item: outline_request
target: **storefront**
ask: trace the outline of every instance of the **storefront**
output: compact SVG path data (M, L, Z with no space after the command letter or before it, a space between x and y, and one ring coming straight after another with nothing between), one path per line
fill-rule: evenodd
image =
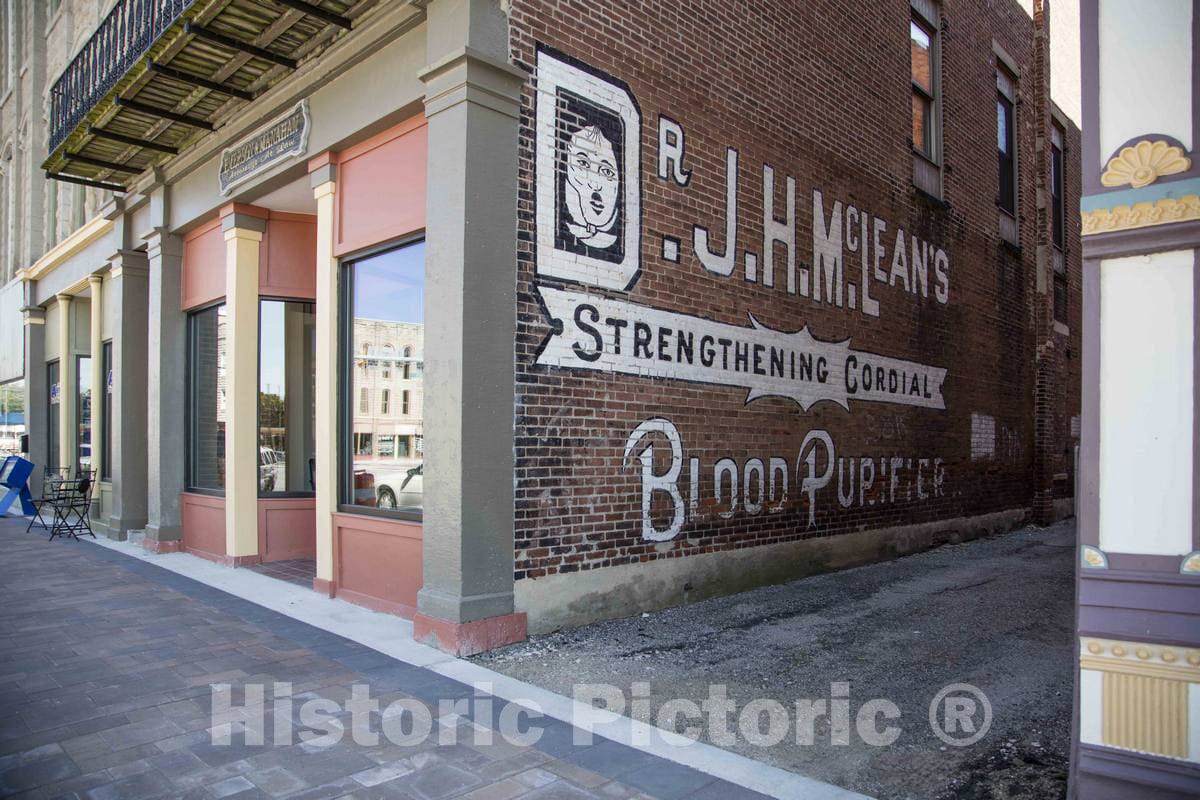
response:
M27 393L48 416L31 415L36 461L52 466L97 465L105 477L99 511L111 536L144 530L145 546L241 567L310 561L315 591L412 619L417 638L456 653L474 652L547 630L896 554L1069 512L1077 413L1078 262L1060 165L1077 132L1044 95L1035 23L1016 6L986 23L992 46L942 55L938 4L913 1L908 19L880 28L877 46L900 70L885 131L863 137L864 120L826 98L819 113L742 76L739 102L728 102L736 63L715 30L690 32L707 54L692 65L662 65L648 56L678 46L665 5L643 21L582 4L570 20L547 24L537 3L366 3L317 15L241 0L265 15L252 40L227 42L204 82L181 80L176 67L131 68L129 82L91 94L93 123L57 94L49 172L120 191L95 217L26 272ZM200 2L173 13L159 34L183 67L217 56L199 30L231 30L231 5ZM940 74L957 69L984 99L973 117L944 115ZM781 41L749 29L742 38L779 58L799 86L812 81ZM844 63L856 99L882 79L864 64ZM797 10L787 26L836 31L836 22ZM997 125L1003 133L998 174L990 142ZM997 182L1002 205L972 188ZM1048 183L1057 146L1058 190ZM579 44L604 30L603 47Z

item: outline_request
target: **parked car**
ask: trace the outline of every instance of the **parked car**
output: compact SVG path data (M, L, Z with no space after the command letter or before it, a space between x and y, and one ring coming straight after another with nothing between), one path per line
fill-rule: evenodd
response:
M277 484L277 474L278 454L272 449L265 447L259 447L259 490L263 492L273 492Z
M376 507L383 509L409 509L420 510L423 506L423 461L406 470L375 474L375 489Z

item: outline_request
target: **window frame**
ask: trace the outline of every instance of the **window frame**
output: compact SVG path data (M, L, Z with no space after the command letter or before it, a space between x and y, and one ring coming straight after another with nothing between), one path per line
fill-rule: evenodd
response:
M103 340L101 347L101 367L102 386L101 407L101 433L100 452L101 466L99 478L102 482L111 482L113 477L112 464L112 433L113 403L111 375L113 371L113 339ZM93 401L93 414L95 414L95 401Z
M1051 243L1063 254L1066 250L1066 229L1067 225L1065 184L1067 167L1065 159L1065 133L1058 124L1054 122L1051 139L1051 211L1052 215L1051 226Z
M1019 196L1019 182L1017 124L1016 79L1001 67L997 75L997 126L999 122L999 108L1004 107L1006 111L1006 143L1008 150L1007 155L1002 155L997 144L998 163L997 180L997 208L1015 220L1018 216ZM1008 80L1013 88L1012 94L1006 94L999 84L1002 76ZM1006 182L1001 164L1002 159L1007 162L1010 173ZM1006 187L1011 195L1011 208L1005 206Z
M82 457L82 451L83 443L82 430L84 418L84 390L91 391L91 379L90 368L86 388L82 383L83 372L81 365L83 360L92 361L90 354L75 354L75 370L76 384L73 388L75 395L74 417L72 431L74 438L74 468L77 474L83 468ZM95 401L93 397L87 410L88 445L91 449L89 465L87 469L91 470L94 459L95 446L94 435Z
M46 378L47 425L47 454L44 471L62 470L63 466L58 464L61 450L61 415L59 411L59 406L62 402L62 381L61 358L56 358L45 362ZM58 384L58 403L52 402L54 387Z
M310 306L315 320L316 310L316 302L311 299L282 297L259 295L258 331L256 340L257 354L256 381L256 423L255 427L256 449L256 464L261 468L258 462L261 457L261 414L262 340L262 303L270 302L293 303ZM260 487L257 473L255 482L258 499L316 498L315 488L310 491L295 490L263 492Z
M913 152L931 164L940 168L941 164L940 153L939 97L940 91L940 47L938 26L929 20L914 7L910 15L910 44L911 42L911 26L915 25L929 37L930 87L927 89L911 78L911 53L910 56L910 76L911 92L922 96L929 104L928 138L931 144L928 152L923 147L923 143L911 142Z
M214 489L194 486L193 436L193 358L193 320L199 314L226 305L226 298L222 297L207 304L187 309L185 323L185 404L184 413L185 435L185 465L184 488L185 493L217 497L226 497L226 488Z
M353 388L354 357L353 348L354 317L353 310L354 268L358 263L382 254L418 244L426 240L426 233L424 229L405 236L340 257L338 265L338 344L337 348L338 410L337 428L338 434L337 452L338 464L337 509L339 513L367 516L396 521L423 523L424 511L383 510L370 506L363 506L352 503L354 489L353 480L354 451L353 410L356 406L350 404ZM376 446L373 437L372 450Z

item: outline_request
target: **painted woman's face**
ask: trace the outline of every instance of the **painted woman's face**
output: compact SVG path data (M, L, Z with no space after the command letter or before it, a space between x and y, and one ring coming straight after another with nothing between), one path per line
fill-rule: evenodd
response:
M597 127L591 126L574 133L567 146L567 167L566 182L569 189L566 201L568 210L576 223L604 231L611 227L616 217L619 183L616 158L612 144Z

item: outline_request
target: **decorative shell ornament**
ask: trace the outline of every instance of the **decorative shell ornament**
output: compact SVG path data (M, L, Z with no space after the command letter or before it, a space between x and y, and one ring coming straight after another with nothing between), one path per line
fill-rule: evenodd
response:
M1107 560L1102 551L1093 546L1087 545L1081 545L1081 553L1082 567L1086 569L1107 569L1108 565Z
M1161 177L1180 173L1189 169L1191 165L1190 159L1184 155L1182 149L1165 141L1153 141L1143 140L1134 145L1125 147L1107 163L1106 168L1101 177L1101 183L1107 187L1116 187L1128 184L1134 188L1141 188L1151 184Z
M1195 551L1184 557L1182 562L1180 571L1184 574L1193 574L1200 573L1200 551Z

